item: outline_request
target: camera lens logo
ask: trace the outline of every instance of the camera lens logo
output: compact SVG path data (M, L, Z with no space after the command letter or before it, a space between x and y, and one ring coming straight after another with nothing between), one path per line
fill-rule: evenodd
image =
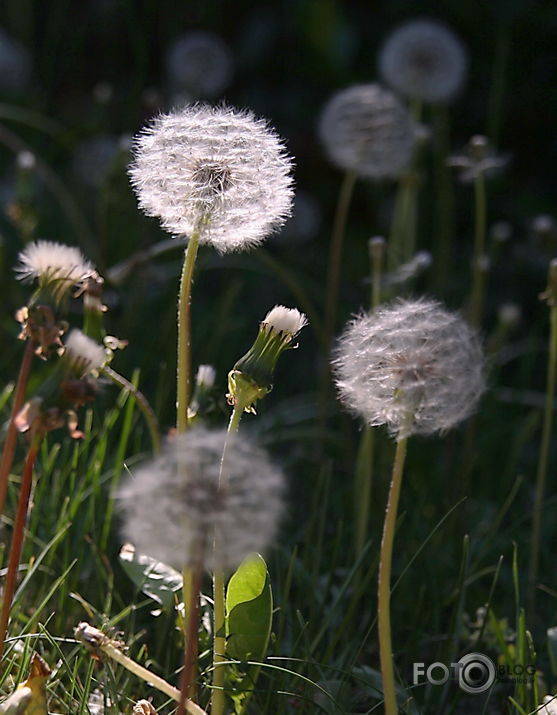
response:
M496 678L496 670L494 665L490 658L482 654L476 653L471 653L462 657L458 662L458 679L459 687L464 691L470 694L478 694L486 691L492 686Z

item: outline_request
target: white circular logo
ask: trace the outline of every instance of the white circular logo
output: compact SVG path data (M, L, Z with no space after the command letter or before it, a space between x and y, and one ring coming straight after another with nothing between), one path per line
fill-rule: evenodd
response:
M458 662L459 667L458 676L459 687L464 691L470 694L478 694L486 691L492 686L496 678L496 670L494 664L490 658L482 654L476 653L471 653L462 657Z

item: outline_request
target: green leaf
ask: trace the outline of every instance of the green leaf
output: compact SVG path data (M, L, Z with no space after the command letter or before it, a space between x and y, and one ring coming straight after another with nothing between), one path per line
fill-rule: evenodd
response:
M230 657L241 661L252 660L262 660L266 654L271 631L273 603L271 587L265 561L259 554L252 554L244 560L230 580L227 591L226 600L227 617L226 621L227 653Z
M182 578L181 574L169 566L147 555L137 554L134 547L130 544L126 544L122 548L119 555L121 565L134 584L144 593L158 603L162 609L170 609L174 607L175 601L175 595L182 587Z

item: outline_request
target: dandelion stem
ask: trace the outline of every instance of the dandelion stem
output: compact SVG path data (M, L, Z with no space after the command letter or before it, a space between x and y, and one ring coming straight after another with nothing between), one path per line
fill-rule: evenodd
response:
M434 132L436 140L434 146L434 163L435 197L435 233L436 237L435 254L435 264L436 268L435 277L437 291L442 294L445 289L447 280L451 273L453 254L454 228L454 199L449 167L446 162L450 146L450 116L448 106L443 104L434 106L433 111Z
M219 664L226 660L225 651L226 647L225 624L225 578L223 570L216 568L213 577L213 597L214 601L213 620L213 671L211 707L211 715L223 715L225 706L225 697L224 693L225 673L224 666ZM228 433L237 432L246 405L237 402L234 406L228 427ZM224 465L228 439L224 445L219 478L219 491L224 491L227 487L226 473L224 469ZM219 546L215 539L215 550L218 554Z
M470 319L472 324L478 328L481 324L482 318L486 268L483 264L485 256L486 222L487 218L485 178L483 172L479 172L474 181L475 226L474 233L474 248L472 274L472 289L470 303Z
M399 499L407 445L407 436L398 438L397 443L383 531L380 554L378 588L378 623L381 670L383 686L384 708L385 715L396 715L398 711L396 699L396 691L393 660L390 611L391 573L392 555ZM406 434L404 429L401 434Z
M15 388L11 413L1 459L0 464L0 516L3 514L7 492L8 484L16 447L17 430L15 424L15 418L23 406L24 398L34 352L35 345L33 340L27 340Z
M180 286L178 312L178 343L177 366L177 426L178 432L184 432L188 426L188 417L187 413L191 395L191 339L190 316L192 279L199 243L199 232L195 231L189 240L184 259Z
M160 451L160 440L158 422L157 418L153 410L148 401L141 391L136 388L131 382L107 365L101 369L101 372L115 384L129 392L133 397L142 413L147 424L152 443L153 451L157 455Z
M539 452L534 503L528 585L528 601L531 618L535 613L535 591L538 574L542 521L543 504L548 467L553 419L553 408L555 396L557 379L557 305L551 305L550 312L550 331L545 404L542 433Z
M184 595L188 594L188 599L186 613L184 664L181 681L181 687L179 705L176 715L185 715L187 700L195 697L194 692L194 684L198 646L197 639L199 616L199 593L201 589L201 565L187 568L187 573L184 573Z
M32 484L33 469L43 435L42 431L34 432L25 460L16 516L14 525L6 578L4 586L2 609L0 616L0 662L2 658L10 613L17 579L24 538L24 532Z

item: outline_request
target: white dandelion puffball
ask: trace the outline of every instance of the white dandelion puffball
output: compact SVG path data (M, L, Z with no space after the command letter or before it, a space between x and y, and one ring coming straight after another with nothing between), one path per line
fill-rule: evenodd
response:
M449 311L436 301L426 299L408 300L400 299L353 319L339 340L333 365L340 398L354 412L361 415L370 426L387 425L392 434L399 438L418 433L427 434L447 431L471 414L485 388L483 351L475 331L457 314Z
M409 166L417 136L416 126L401 101L391 92L376 84L352 86L333 95L324 109L319 124L319 134L329 159L341 169L353 171L363 177L378 179L399 176Z
M120 491L119 497L124 519L124 538L133 543L139 553L144 553L178 569L201 562L209 569L217 567L232 571L249 553L263 551L273 542L282 510L283 477L281 471L271 463L266 453L243 435L229 434L221 486L219 490L220 463L227 434L225 430L209 430L196 426L168 442L160 456L138 468ZM218 559L213 552L213 541L215 537L220 546Z
M540 707L541 709L534 711L540 715L557 715L557 695L549 695L544 697L543 703Z
M279 334L283 334L285 337L294 338L308 323L306 316L295 308L288 308L277 304L272 310L268 312L262 322L269 330Z
M54 242L41 240L31 243L18 255L19 263L15 266L16 277L23 282L29 282L37 279L41 282L49 283L54 282L58 283L65 288L84 280L95 273L93 265L86 259L78 248Z
M197 97L216 97L229 85L232 77L232 56L227 46L218 35L207 32L197 31L182 35L175 40L166 53L165 64L168 77L172 85L185 89Z
M105 348L94 340L85 335L80 329L72 329L67 338L64 345L65 346L64 359L69 361L74 368L84 374L99 369L106 360L107 357Z
M257 246L271 231L281 226L290 214L293 195L291 172L292 162L277 134L262 120L257 120L252 113L221 106L189 105L184 108L160 116L135 139L134 158L129 170L131 181L138 196L140 208L148 215L160 218L163 228L169 232L189 237L197 231L201 243L211 244L221 253Z
M393 31L384 44L379 55L379 71L384 81L395 90L406 96L416 98L428 103L447 102L458 93L466 78L468 67L468 57L463 45L456 35L442 23L427 19L416 19L404 24Z
M21 91L28 83L31 73L31 59L28 50L16 40L10 36L0 27L0 89L10 92L14 92Z

